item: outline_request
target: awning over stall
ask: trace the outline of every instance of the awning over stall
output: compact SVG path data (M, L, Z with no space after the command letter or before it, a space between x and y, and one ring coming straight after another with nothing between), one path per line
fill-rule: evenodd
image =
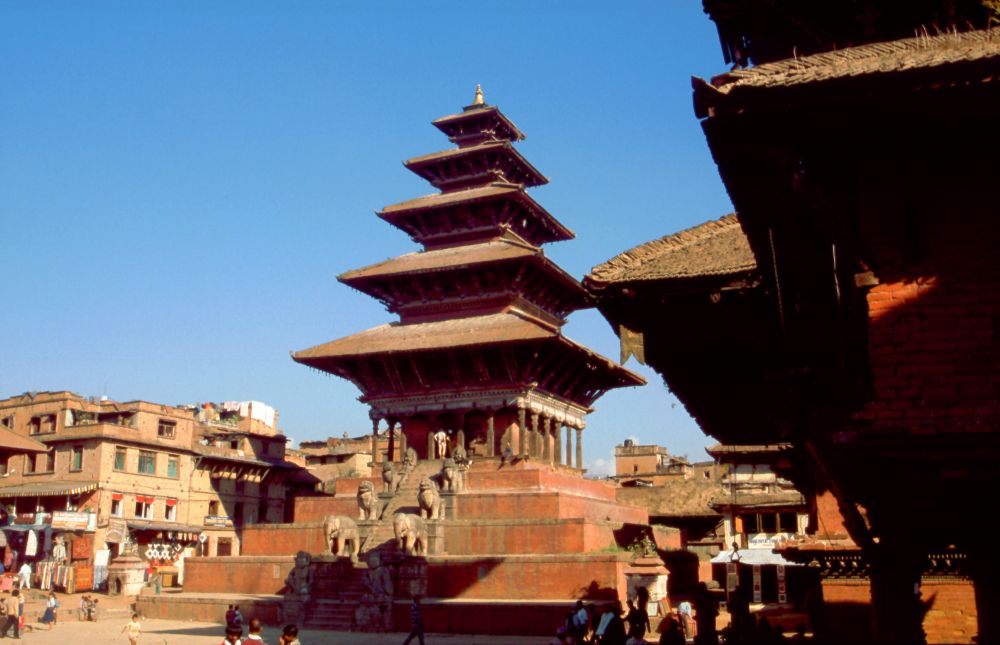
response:
M96 490L99 486L98 482L78 481L50 481L22 484L6 487L0 487L0 499L55 496L60 495L75 495Z

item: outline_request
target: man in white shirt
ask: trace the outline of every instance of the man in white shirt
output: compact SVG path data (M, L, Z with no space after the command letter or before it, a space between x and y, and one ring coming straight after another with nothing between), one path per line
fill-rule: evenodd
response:
M21 589L31 589L31 584L32 570L30 564L25 561L21 566L18 572L19 581Z

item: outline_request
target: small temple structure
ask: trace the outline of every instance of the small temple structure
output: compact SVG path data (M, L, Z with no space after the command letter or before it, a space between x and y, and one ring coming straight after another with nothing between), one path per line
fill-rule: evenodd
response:
M471 455L496 456L509 446L514 455L582 469L582 432L593 402L611 388L644 384L643 378L560 334L569 312L593 305L581 283L546 257L540 245L571 239L573 234L527 194L525 190L548 182L512 145L525 136L496 106L486 104L478 85L474 102L458 113L432 121L458 147L413 158L404 165L442 192L386 207L378 215L422 245L425 249L341 274L339 280L380 301L400 320L294 353L294 361L351 380L363 393L361 400L371 408L374 447L382 419L388 424L391 438L397 423L402 424L402 439L423 458L434 457L433 436L442 429L448 435L449 451L460 444ZM389 443L387 459L391 462L401 448Z

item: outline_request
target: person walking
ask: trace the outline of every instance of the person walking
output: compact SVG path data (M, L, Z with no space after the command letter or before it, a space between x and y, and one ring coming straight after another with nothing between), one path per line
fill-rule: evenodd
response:
M20 588L25 589L31 589L31 583L32 571L31 566L28 562L24 562L19 569L18 574Z
M50 631L56 623L57 617L57 611L59 604L54 592L50 592L49 597L46 604L46 608L44 613L40 620L41 624L47 624Z
M420 645L424 645L424 631L422 619L420 601L422 597L418 594L413 596L411 607L411 631L402 645L408 645L414 637L418 638Z
M5 597L3 603L6 614L6 620L3 627L2 632L0 632L0 638L6 638L12 626L15 640L20 638L19 620L18 616L19 606L18 596L20 591L15 588L10 595Z
M131 621L123 627L122 633L127 633L130 645L137 645L138 639L141 632L141 625L139 622L139 615L133 612Z

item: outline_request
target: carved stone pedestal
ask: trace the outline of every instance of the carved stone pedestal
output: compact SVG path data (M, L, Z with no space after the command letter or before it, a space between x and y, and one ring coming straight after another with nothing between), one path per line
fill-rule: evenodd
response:
M457 519L457 514L456 493L451 491L441 491L440 495L442 503L442 514L444 519L452 520Z
M427 529L428 539L427 551L428 555L442 555L446 553L445 536L444 527L441 521L427 521L426 525Z

